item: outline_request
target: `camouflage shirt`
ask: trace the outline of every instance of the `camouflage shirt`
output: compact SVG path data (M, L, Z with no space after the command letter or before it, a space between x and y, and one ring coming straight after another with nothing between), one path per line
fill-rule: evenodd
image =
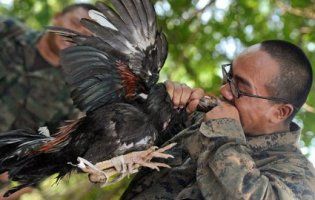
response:
M17 21L0 17L0 108L0 132L6 131L10 129L25 128L37 129L37 127L45 125L55 128L59 122L72 117L77 112L74 108L71 101L68 90L63 79L60 69L53 67L44 60L36 48L36 44L43 33L27 29L24 25Z
M237 199L264 199L268 200L279 199L315 199L315 173L314 168L304 155L300 152L297 146L300 134L300 128L295 124L291 124L291 132L276 133L269 135L263 135L255 137L246 137L240 124L234 120L230 119L219 119L202 122L202 117L198 117L197 123L182 131L167 143L177 141L178 143L177 148L173 149L171 153L175 155L175 159L168 161L172 165L172 169L164 169L159 172L143 169L133 180L124 195L122 199L159 199L163 200L172 199L212 199L216 200Z

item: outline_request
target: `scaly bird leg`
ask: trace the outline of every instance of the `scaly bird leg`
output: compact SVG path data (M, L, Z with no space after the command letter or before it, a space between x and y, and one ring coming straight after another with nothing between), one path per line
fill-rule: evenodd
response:
M154 146L146 150L133 152L120 156L113 158L113 159L102 162L97 163L96 166L97 168L102 170L107 169L111 167L113 167L118 171L124 173L126 172L126 169L128 169L128 172L137 172L138 170L141 166L148 167L152 169L160 170L159 169L159 167L165 167L170 168L170 166L166 164L162 163L155 163L150 161L154 158L162 158L166 159L169 158L173 158L173 156L169 154L163 153L166 151L172 148L176 145L176 143L172 143L162 148L158 149L159 148Z
M79 163L77 165L73 165L79 168L84 172L89 174L89 178L91 182L96 182L94 183L102 182L106 182L109 178L112 175L110 174L105 172L99 169L91 163L85 159L80 157L77 158L79 159L77 159ZM74 164L68 163L72 165Z
M164 163L154 162L150 162L154 158L162 158L166 159L169 158L173 158L173 156L169 154L163 153L166 151L174 147L177 143L173 143L162 148L158 149L158 147L152 147L146 150L133 152L104 161L100 162L95 165L89 162L84 159L80 158L78 167L83 171L89 174L89 178L91 182L98 183L105 183L101 186L106 186L117 182L121 180L125 177L138 172L140 167L147 167L153 169L155 169L159 171L160 167L170 168L170 166ZM109 180L112 176L117 176L113 180ZM80 167L80 163L82 163L85 165ZM118 176L116 175L121 174Z
M174 158L172 155L164 153L166 151L170 149L176 145L176 143L172 143L172 144L166 146L162 148L158 149L158 147L152 147L149 149L144 151L134 152L124 155L124 159L128 166L132 168L132 170L138 170L141 166L146 167L153 169L159 170L160 167L169 168L170 168L170 166L164 163L156 162L152 162L150 161L154 158L163 158L165 159L170 158Z

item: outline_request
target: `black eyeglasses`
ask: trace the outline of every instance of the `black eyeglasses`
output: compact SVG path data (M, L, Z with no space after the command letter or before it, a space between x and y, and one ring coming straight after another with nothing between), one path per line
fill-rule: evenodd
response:
M232 64L224 64L220 67L222 67L222 71L223 77L224 82L228 83L230 87L230 89L232 93L235 98L240 98L241 96L245 96L257 98L273 101L283 103L290 104L295 108L293 109L297 109L297 107L295 106L287 100L282 98L272 97L267 97L250 94L242 91L236 85L232 75Z

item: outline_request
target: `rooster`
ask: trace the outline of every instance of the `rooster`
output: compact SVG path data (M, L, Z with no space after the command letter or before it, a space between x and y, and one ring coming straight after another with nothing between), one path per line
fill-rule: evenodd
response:
M89 173L91 181L109 183L110 176L118 172L123 175L113 180L118 181L127 174L134 173L142 166L157 169L170 166L163 163L151 163L153 157L164 158L173 157L163 152L174 147L174 143L158 150L154 145L159 135L166 131L175 115L182 115L173 106L164 84L158 83L159 73L167 57L167 43L165 35L158 29L154 8L148 0L110 0L111 4L96 3L97 10L89 10L90 19L82 19L81 23L93 34L84 35L74 31L58 27L48 27L49 31L63 36L76 45L61 51L61 61L66 81L71 89L71 96L75 105L87 115L64 126L56 133L51 136L49 131L41 129L37 132L26 130L14 130L0 135L0 173L8 170L10 179L22 183L5 194L5 197L24 187L35 185L48 176L57 173L59 179L78 167L83 171ZM215 100L210 99L211 107L216 104Z

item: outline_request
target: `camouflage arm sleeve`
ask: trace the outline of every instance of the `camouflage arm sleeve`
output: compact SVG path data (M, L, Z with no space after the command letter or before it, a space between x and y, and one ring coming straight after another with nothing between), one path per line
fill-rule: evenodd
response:
M223 188L223 191L215 191L226 193L226 196L241 199L296 199L293 193L290 189L282 180L277 174L272 172L272 170L263 171L257 168L253 159L248 152L250 151L246 146L246 140L240 123L230 119L217 119L202 123L199 130L201 134L202 139L205 150L199 155L197 167L197 182L202 193L205 199L212 199L214 191L212 190L219 185Z
M0 132L7 131L8 129L21 128L33 128L35 125L34 121L38 121L37 116L29 111L31 109L26 109L27 105L29 105L31 89L33 92L35 88L33 86L38 78L35 78L29 70L33 65L36 55L36 43L42 34L41 32L31 30L27 28L19 21L9 18L4 18L0 16L0 92Z
M2 48L0 50L0 62L1 76L5 76L12 73L12 72L17 73L23 73L26 67L32 64L33 58L31 53L33 52L35 41L37 41L39 34L26 28L22 23L16 20L9 18L0 18L0 44Z
M23 33L24 25L21 23L15 20L9 18L5 18L0 16L0 37L2 38L6 37L10 37L18 35L22 33Z

